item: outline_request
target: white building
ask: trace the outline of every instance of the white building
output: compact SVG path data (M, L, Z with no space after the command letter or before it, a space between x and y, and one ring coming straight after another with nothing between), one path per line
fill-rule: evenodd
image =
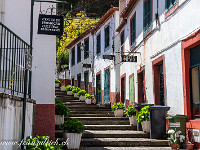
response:
M119 85L120 84L116 85L116 75L119 75L119 64L120 54L118 53L119 49L117 50L119 46L119 36L114 32L119 24L119 13L118 8L114 7L107 11L107 12L100 20L95 27L88 30L82 34L76 39L69 44L66 48L71 49L69 50L70 70L72 82L72 85L80 87L81 89L85 89L88 93L89 92L96 95L96 99L97 104L104 103L114 102L117 91L119 96ZM114 60L103 59L103 55L119 55L112 59ZM91 65L91 67L86 69L83 65L87 64ZM83 45L85 51L81 50ZM116 73L118 70L118 74Z
M0 141L21 141L22 127L22 115L23 81L24 73L21 67L25 64L24 55L24 49L22 48L23 42L30 46L30 29L31 7L31 1L23 0L18 0L14 1L10 0L0 0L0 23L1 21L0 30L0 63L1 67L0 72L1 76L0 83L0 92L7 93L11 93L11 91L5 83L9 80L11 81L8 85L16 86L20 84L19 88L13 93L16 97L13 98L5 94L1 101L0 110L0 126L1 130L0 135ZM32 86L28 91L32 99L36 100L36 105L34 101L30 100L27 102L26 117L25 137L31 135L49 135L53 140L55 137L55 131L53 130L55 127L55 82L56 48L56 36L42 35L37 34L38 26L38 18L41 10L46 10L53 4L44 2L41 3L35 2L33 12L33 49L32 54L33 58L32 65ZM10 62L3 60L7 53L11 60L11 54L13 54L12 58L19 62L21 71L17 71L17 69L11 73L7 67L12 65L6 65L2 62ZM0 149L16 149L17 145L11 145L7 146L4 144L0 144ZM16 55L14 55L13 50L17 50ZM15 79L20 79L20 81L14 80L12 81L12 77ZM18 44L14 39L16 38L19 42ZM56 8L56 4L52 5ZM1 43L6 42L6 45ZM4 37L8 38L6 41ZM33 114L35 111L35 117Z
M126 55L132 55L137 56L137 63L129 63L131 62L122 63L120 71L121 77L121 97L125 96L127 103L146 103L158 105L170 106L171 108L169 112L171 114L184 114L189 116L189 121L194 129L195 128L200 129L199 124L200 113L199 106L200 100L199 83L199 79L200 49L200 17L196 14L200 13L199 7L200 5L200 0L132 0L128 1L124 0L119 0L120 20L120 25L117 30L121 35L121 43L123 48L122 51L126 52Z

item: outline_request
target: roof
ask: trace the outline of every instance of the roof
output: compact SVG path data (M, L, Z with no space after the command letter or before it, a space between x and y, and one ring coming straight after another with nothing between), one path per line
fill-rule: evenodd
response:
M120 15L121 19L122 17L123 19L118 27L116 31L119 32L120 32L122 28L123 28L127 21L127 18L130 13L132 10L132 9L136 3L136 2L140 0L130 0L126 7L123 9Z
M68 49L72 48L72 47L86 36L91 33L93 33L101 27L114 12L119 10L119 8L117 7L113 7L109 9L104 15L96 24L96 26L92 28L92 27L90 28L86 31L80 35L69 44L65 47Z

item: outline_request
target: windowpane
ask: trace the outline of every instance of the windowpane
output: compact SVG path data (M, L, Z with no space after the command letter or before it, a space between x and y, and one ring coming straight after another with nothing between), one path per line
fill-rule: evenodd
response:
M177 3L177 0L166 0L166 12L170 11Z
M146 0L144 3L144 34L145 34L150 30L151 26L151 0Z
M81 47L80 49L81 44L80 42L77 46L77 63L81 62Z
M87 59L89 56L89 38L88 38L84 40L84 47L85 45L84 50L84 59Z
M121 55L124 55L124 32L121 33L121 39L120 37L121 43Z
M135 46L135 18L134 16L131 20L131 47Z
M108 42L110 42L109 33L110 35L109 31L110 32L109 24L105 29L105 48L107 48L108 47L110 43Z
M101 53L101 34L98 34L97 39L97 55Z

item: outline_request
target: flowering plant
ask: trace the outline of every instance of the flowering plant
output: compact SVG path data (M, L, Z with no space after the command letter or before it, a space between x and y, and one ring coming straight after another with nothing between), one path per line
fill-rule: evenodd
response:
M179 148L181 143L184 143L185 139L185 136L180 134L183 132L179 131L176 131L176 127L175 130L172 129L168 131L168 134L170 134L170 138L167 139L170 141L170 144L178 144L178 146Z

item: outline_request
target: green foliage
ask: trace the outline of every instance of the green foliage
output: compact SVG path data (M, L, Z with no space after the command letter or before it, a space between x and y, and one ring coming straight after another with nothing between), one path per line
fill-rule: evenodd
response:
M114 105L111 106L112 111L114 111L118 109L123 109L124 111L125 107L124 104L121 102L116 103L115 101Z
M126 113L125 113L127 117L136 116L136 109L134 105L129 105L126 110Z
M68 120L63 123L65 124L60 125L60 128L64 130L64 132L69 133L83 133L84 131L84 124L77 119L73 118L72 118L68 119Z
M66 93L68 91L72 91L74 87L71 85L67 85L66 88Z
M64 115L65 117L69 117L71 113L69 109L66 105L64 105L62 101L59 100L59 98L55 97L55 106L56 104L55 109L55 115Z
M60 83L60 80L56 79L55 78L55 83Z
M85 90L80 90L77 94L77 96L81 97L79 96L85 96L86 92Z
M146 106L142 108L141 111L139 111L137 119L138 119L138 123L140 123L144 121L149 121L150 115L150 111L148 110L149 106Z
M94 98L94 95L89 94L85 94L85 99L90 99Z
M78 87L74 87L72 91L72 94L78 93L80 90L80 88Z
M61 145L56 145L56 142L54 145L49 143L52 143L49 141L49 137L47 136L38 136L33 138L32 136L28 136L26 139L27 140L22 143L23 144L26 146L26 150L61 150L61 146L62 147L64 146L60 144Z

